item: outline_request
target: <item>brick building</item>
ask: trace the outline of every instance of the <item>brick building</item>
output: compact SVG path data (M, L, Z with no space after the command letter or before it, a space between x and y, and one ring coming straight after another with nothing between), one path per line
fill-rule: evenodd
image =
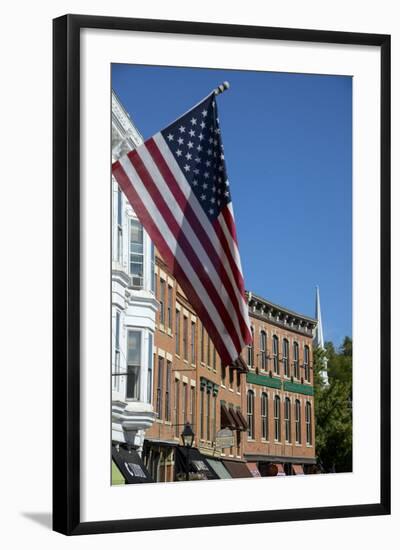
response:
M249 366L246 372L222 366L212 341L182 290L169 272L161 257L157 253L155 271L155 294L159 303L154 340L153 405L156 417L154 424L146 432L142 458L155 481L174 481L185 470L181 434L186 422L190 422L195 436L190 462L191 476L211 478L303 473L303 467L315 463L312 355L312 342L316 321L273 304L252 294L248 294L249 310L254 338L253 345L244 350L243 357Z

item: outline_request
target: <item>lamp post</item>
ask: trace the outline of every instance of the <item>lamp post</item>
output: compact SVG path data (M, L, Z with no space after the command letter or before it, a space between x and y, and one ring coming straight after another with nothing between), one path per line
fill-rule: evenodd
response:
M186 481L189 481L189 453L190 449L193 445L194 439L194 433L189 422L186 422L185 426L181 435L183 445L186 449Z

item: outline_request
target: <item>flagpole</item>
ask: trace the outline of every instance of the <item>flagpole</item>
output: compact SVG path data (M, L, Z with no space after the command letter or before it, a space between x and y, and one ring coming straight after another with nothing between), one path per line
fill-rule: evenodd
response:
M217 87L214 91L215 95L218 95L229 89L230 85L228 81L225 81Z

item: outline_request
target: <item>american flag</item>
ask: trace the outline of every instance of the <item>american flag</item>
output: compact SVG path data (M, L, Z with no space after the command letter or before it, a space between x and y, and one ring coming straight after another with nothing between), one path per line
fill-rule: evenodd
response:
M244 364L239 357L242 350L252 340L230 191L220 130L215 93L213 92L188 112L113 164L112 172L144 227L191 303L213 341L224 365Z

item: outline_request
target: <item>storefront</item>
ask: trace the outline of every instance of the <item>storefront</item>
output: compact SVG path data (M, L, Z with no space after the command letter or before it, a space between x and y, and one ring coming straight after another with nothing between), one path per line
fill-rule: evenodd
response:
M186 480L188 476L190 480L206 480L221 479L219 477L210 464L209 459L203 455L195 448L177 446L175 450L175 480L178 481Z
M146 439L143 448L143 460L152 478L156 482L171 482L175 480L175 449L178 444L174 442Z

